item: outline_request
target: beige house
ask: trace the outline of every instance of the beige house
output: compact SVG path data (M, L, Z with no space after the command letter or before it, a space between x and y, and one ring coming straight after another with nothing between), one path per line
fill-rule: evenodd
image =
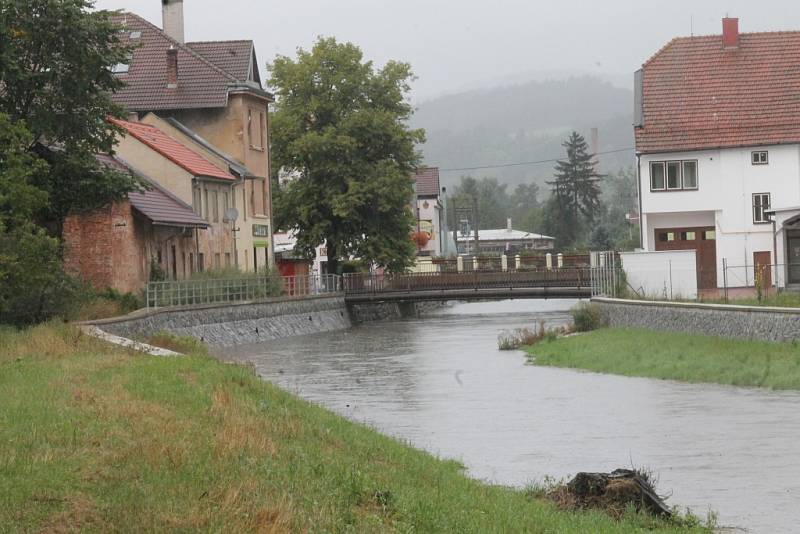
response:
M163 0L163 30L135 14L122 12L114 20L125 28L121 40L136 47L127 64L115 66L114 72L127 85L114 95L114 100L129 110L129 122L141 121L158 129L233 176L233 184L200 178L193 182L190 200L193 206L205 205L207 195L213 219L213 200L229 195L227 207L235 207L239 213L232 263L247 271L274 264L272 236L269 170L269 140L268 107L273 98L262 86L253 41L224 41L186 42L183 36L183 0ZM124 159L135 168L165 165L163 161L147 162L140 160L153 154L129 141L123 141L118 150ZM178 186L174 178L154 171L146 174L182 198L186 198L185 184ZM215 266L213 254L206 266ZM219 213L221 225L225 211Z

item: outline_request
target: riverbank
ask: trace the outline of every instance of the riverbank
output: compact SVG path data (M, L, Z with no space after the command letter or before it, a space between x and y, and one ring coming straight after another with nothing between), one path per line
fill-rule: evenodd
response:
M221 363L203 354L197 345L190 356L173 358L150 357L105 344L65 325L42 326L20 333L0 329L0 462L0 524L18 531L79 529L105 531L135 528L144 530L313 531L430 531L633 532L652 527L664 532L704 532L700 527L689 528L632 515L618 522L598 512L565 512L527 492L487 485L466 477L457 462L440 460L299 399L257 378L247 368Z
M525 348L532 362L537 365L583 369L596 372L699 383L714 383L738 386L751 386L791 390L800 389L800 347L795 343L785 343L733 340L725 338L628 328L604 328L587 333L544 342Z

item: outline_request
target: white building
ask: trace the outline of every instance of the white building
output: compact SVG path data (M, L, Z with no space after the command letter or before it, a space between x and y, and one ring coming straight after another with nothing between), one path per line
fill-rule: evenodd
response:
M478 242L479 250L476 254L483 254L500 256L504 254L511 255L534 251L552 251L554 247L554 237L512 229L512 219L508 219L506 228L479 230L478 235ZM458 251L460 255L475 255L475 234L473 230L466 234L458 233Z
M635 136L639 175L642 246L646 251L695 250L699 289L753 286L756 272L765 273L767 285L800 284L800 85L800 32L783 32L738 34L738 19L725 18L722 35L675 38L646 62L636 76Z
M415 197L413 207L415 219L416 232L422 232L427 235L428 241L424 246L420 246L417 252L418 256L442 257L454 252L449 244L449 236L447 232L440 186L439 171L437 167L419 168L412 178L415 189Z

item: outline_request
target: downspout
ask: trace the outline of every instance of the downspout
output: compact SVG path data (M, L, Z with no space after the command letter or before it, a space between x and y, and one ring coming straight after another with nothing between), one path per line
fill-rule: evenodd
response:
M639 240L640 248L644 249L643 221L642 191L641 176L641 155L637 153L636 155L637 161L637 183L638 197L639 219Z

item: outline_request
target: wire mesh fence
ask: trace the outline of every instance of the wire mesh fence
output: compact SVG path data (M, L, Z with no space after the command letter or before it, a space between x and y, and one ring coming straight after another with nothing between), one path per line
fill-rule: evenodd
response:
M146 308L242 302L274 297L296 298L314 295L335 293L341 291L341 278L336 275L282 276L266 275L255 275L236 278L148 282L146 289Z

